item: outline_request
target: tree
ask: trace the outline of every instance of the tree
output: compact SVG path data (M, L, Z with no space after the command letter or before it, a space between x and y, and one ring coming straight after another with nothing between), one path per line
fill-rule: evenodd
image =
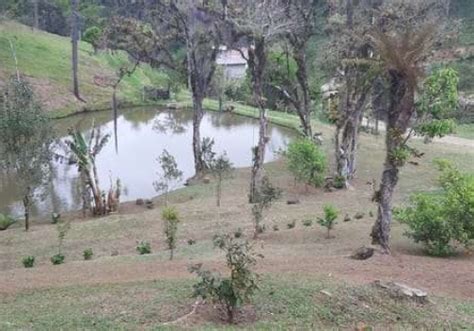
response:
M336 223L337 222L335 222L339 214L337 210L334 206L330 205L326 205L325 207L324 205L324 218L319 218L318 221L319 224L327 229L327 239L331 239L330 232L334 227Z
M426 123L417 130L417 124L412 125L412 119L417 118L428 118L424 113L429 113L435 115L437 107L433 104L416 104L415 96L423 71L423 64L434 47L438 37L437 33L443 26L440 21L445 11L444 2L435 0L426 0L411 3L396 1L383 6L382 12L397 13L390 16L382 15L376 19L380 21L371 34L373 47L379 55L386 79L389 86L389 100L388 117L386 125L386 154L382 178L379 189L375 192L374 200L378 205L377 219L373 227L371 235L374 244L380 244L384 252L389 253L389 241L392 216L392 204L393 194L399 179L399 170L406 162L411 155L419 156L418 152L407 144L414 133L424 136L446 135L449 131L449 125L445 122L440 126L432 125L429 130L425 130ZM457 88L447 87L437 101L454 110L457 104ZM447 79L448 84L458 81Z
M155 181L153 184L157 192L164 192L165 196L165 205L168 206L168 195L174 184L182 178L183 174L178 168L177 162L173 156L165 149L162 153L158 159L161 168L160 179L159 181Z
M80 95L79 89L78 66L78 53L79 31L79 0L71 0L71 32L72 54L72 74L73 92L75 97L80 101L84 101Z
M366 106L369 100L374 82L380 71L378 63L373 60L374 53L366 36L373 27L374 10L378 5L377 1L369 3L362 1L356 3L352 0L347 0L340 6L338 15L343 13L345 18L344 23L334 19L330 27L332 37L329 49L329 63L334 65L334 69L340 82L339 95L339 105L335 114L331 113L330 118L336 124L335 138L336 176L344 183L344 187L349 186L349 182L353 179L357 169L356 162L358 143L359 129Z
M139 20L128 19L115 21L120 25L119 31L115 30L114 35L121 34L121 43L117 46L133 55L140 54L142 59L149 62L155 66L165 66L173 70L179 71L182 66L183 59L179 56L180 52L173 52L177 45L185 49L185 64L187 80L192 93L193 109L193 149L196 177L202 176L207 169L202 157L200 127L204 114L203 101L207 93L216 69L216 59L221 41L221 33L219 26L222 16L220 9L220 1L198 0L160 0L151 5L145 5L142 9Z
M226 18L227 28L231 37L228 41L233 47L244 39L249 43L248 54L242 53L247 62L252 84L253 94L253 101L259 111L259 131L258 144L252 149L253 157L249 198L250 203L256 202L258 192L261 188L264 175L263 163L264 165L266 144L268 140L267 132L268 126L268 121L265 106L265 100L263 91L264 85L264 75L267 59L267 53L270 46L281 38L290 29L292 22L286 14L285 6L282 6L281 2L277 0L245 0L237 2L226 10L227 14Z
M222 188L222 182L225 177L229 176L233 169L232 165L225 152L216 158L211 164L210 170L213 175L216 179L216 202L218 208L221 204Z
M227 268L229 269L230 275L226 277L216 274L202 268L202 264L195 265L190 268L190 272L196 273L200 280L194 287L194 291L193 296L211 300L223 306L227 316L227 322L231 324L234 322L236 311L241 305L249 302L258 289L258 284L259 276L251 269L256 265L257 257L264 257L255 253L252 245L247 241L236 240L233 235L228 234L214 237L214 246L222 250L225 254Z
M254 239L257 239L259 234L263 233L265 229L265 225L263 224L264 216L264 211L270 208L273 202L281 196L281 190L271 184L270 180L265 176L262 181L262 185L256 197L255 203L253 205L251 211L254 218Z
M85 30L82 40L91 44L94 50L94 54L96 54L100 46L100 43L102 32L100 28L96 26L92 26Z
M25 231L29 230L31 208L34 203L38 189L44 185L47 178L48 165L52 156L52 132L50 121L37 102L30 85L19 75L11 78L1 92L0 97L0 153L2 157L0 161L0 168L8 174L14 175L21 192L24 210L25 224Z
M284 90L284 94L293 105L300 120L303 133L306 137L312 139L311 115L312 111L310 91L308 75L308 67L307 58L308 44L311 39L318 31L318 11L322 9L322 0L284 0L283 4L286 8L286 14L288 18L296 23L285 35L287 40L291 47L292 56L297 66L296 75L296 84L293 82L289 82L289 89Z
M179 220L179 216L177 210L172 207L166 207L162 213L162 218L165 222L164 233L165 231L166 240L168 247L170 251L170 260L173 260L174 250L176 248L177 238L177 233Z
M111 135L107 134L103 135L100 128L93 125L88 139L77 129L69 129L70 139L65 142L69 153L72 154L73 160L77 165L80 175L84 214L87 209L91 210L93 215L99 216L116 211L119 202L121 186L118 179L116 185L111 187L106 199L105 192L101 190L99 178L96 163L96 158L109 141ZM89 205L92 197L93 206Z

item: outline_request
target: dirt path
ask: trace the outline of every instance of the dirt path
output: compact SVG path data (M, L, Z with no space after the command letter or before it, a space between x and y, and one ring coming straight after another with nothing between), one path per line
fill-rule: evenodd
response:
M299 258L292 255L286 255L268 256L259 264L258 271L263 274L296 274L320 277L333 277L357 284L366 284L378 279L399 281L422 288L436 295L444 295L452 297L474 299L474 260L467 258L452 259L448 260L401 254L393 256L377 255L366 261L357 261L349 259L347 255L304 257ZM13 294L29 290L84 285L93 285L149 281L160 279L181 279L194 277L186 270L192 262L186 261L158 262L154 260L142 261L138 260L128 261L108 259L108 261L100 260L89 262L75 262L59 266L45 266L32 269L16 269L0 272L0 293ZM204 262L206 267L213 269L221 269L222 265L213 261Z

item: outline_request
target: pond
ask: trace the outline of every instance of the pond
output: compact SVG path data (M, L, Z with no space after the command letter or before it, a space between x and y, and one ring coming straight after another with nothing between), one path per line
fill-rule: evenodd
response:
M56 132L64 141L69 127L78 127L84 133L89 132L93 122L101 128L102 132L112 134L111 139L97 158L97 164L102 190L109 190L111 179L120 178L122 185L122 194L121 201L132 201L139 198L150 198L158 194L153 187L153 182L159 178L159 167L157 159L164 149L175 157L179 168L184 173L183 181L174 188L182 187L186 179L194 175L194 166L192 148L192 112L183 110L134 109L121 112L118 121L118 141L116 149L113 137L114 124L110 112L90 113L55 121ZM207 112L203 119L201 127L201 136L215 139L215 151L219 153L225 151L235 167L247 167L251 165L251 147L256 144L258 137L258 124L256 120L228 113ZM79 210L81 206L78 171L76 165L70 165L66 162L52 162L51 166L52 170L48 184L42 193L42 198L35 205L32 215L46 217L53 212L60 212ZM0 174L0 212L21 216L22 212L21 195L15 184L15 178ZM266 157L266 163L276 158L275 152L284 147L294 135L291 130L270 125Z

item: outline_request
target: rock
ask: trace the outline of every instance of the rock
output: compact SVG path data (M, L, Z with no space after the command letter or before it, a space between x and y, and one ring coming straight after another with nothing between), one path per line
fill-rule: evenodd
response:
M414 288L402 283L392 282L383 282L379 280L374 282L374 285L387 291L394 297L401 297L408 298L417 302L422 303L426 303L428 300L428 293L420 289Z
M146 202L142 199L137 199L136 201L136 205L141 206L143 206L145 203Z
M206 176L206 177L203 178L202 181L204 184L208 184L212 181L211 180L210 178Z
M363 246L355 251L351 256L352 259L359 260L366 260L370 258L374 255L375 249L373 248Z
M146 200L145 202L146 208L150 209L154 209L154 202L151 200Z
M361 212L359 212L355 214L354 218L358 220L363 219L365 217L365 213Z
M114 256L112 257L117 256L119 255L119 254L118 250L113 250L111 254L111 256Z
M349 222L353 220L352 219L347 213L343 221L345 222Z
M332 297L332 294L329 292L325 290L322 290L319 292L329 297Z
M300 204L300 200L298 199L291 199L287 201L287 204L290 205L296 205Z

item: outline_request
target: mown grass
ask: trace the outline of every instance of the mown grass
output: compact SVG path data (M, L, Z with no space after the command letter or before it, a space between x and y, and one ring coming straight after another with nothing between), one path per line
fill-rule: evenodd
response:
M458 125L456 129L456 136L469 139L474 139L474 124L460 124L462 125Z
M71 44L69 38L59 36L40 31L33 32L29 27L10 21L0 21L0 78L5 79L15 72L15 64L10 45L10 41L15 48L19 71L31 80L36 91L41 99L46 101L46 107L53 117L62 117L78 111L110 108L112 88L99 86L94 83L94 75L105 77L113 81L119 68L129 63L127 55L123 52L104 52L94 55L92 48L88 43L81 42L79 52L79 68L80 90L82 96L88 102L82 103L74 99L71 92ZM168 79L167 75L146 65L141 65L133 75L125 77L118 90L118 97L122 103L129 105L145 104L142 97L143 86L150 85L166 87Z
M32 330L44 330L61 329L128 330L132 329L155 330L169 329L230 330L238 329L263 330L353 329L356 325L377 328L429 330L439 329L450 330L474 327L472 312L474 308L474 302L433 298L433 302L422 305L403 299L393 298L371 285L357 286L336 283L332 280L296 275L287 275L283 277L264 276L251 308L255 315L255 322L242 320L240 325L229 326L219 320L219 313L209 307L204 313L198 309L197 313L180 323L169 325L165 324L191 312L191 306L195 301L191 296L194 279L162 280L147 282L103 285L99 286L78 286L53 289L30 291L0 299L0 329L5 330L27 329Z

